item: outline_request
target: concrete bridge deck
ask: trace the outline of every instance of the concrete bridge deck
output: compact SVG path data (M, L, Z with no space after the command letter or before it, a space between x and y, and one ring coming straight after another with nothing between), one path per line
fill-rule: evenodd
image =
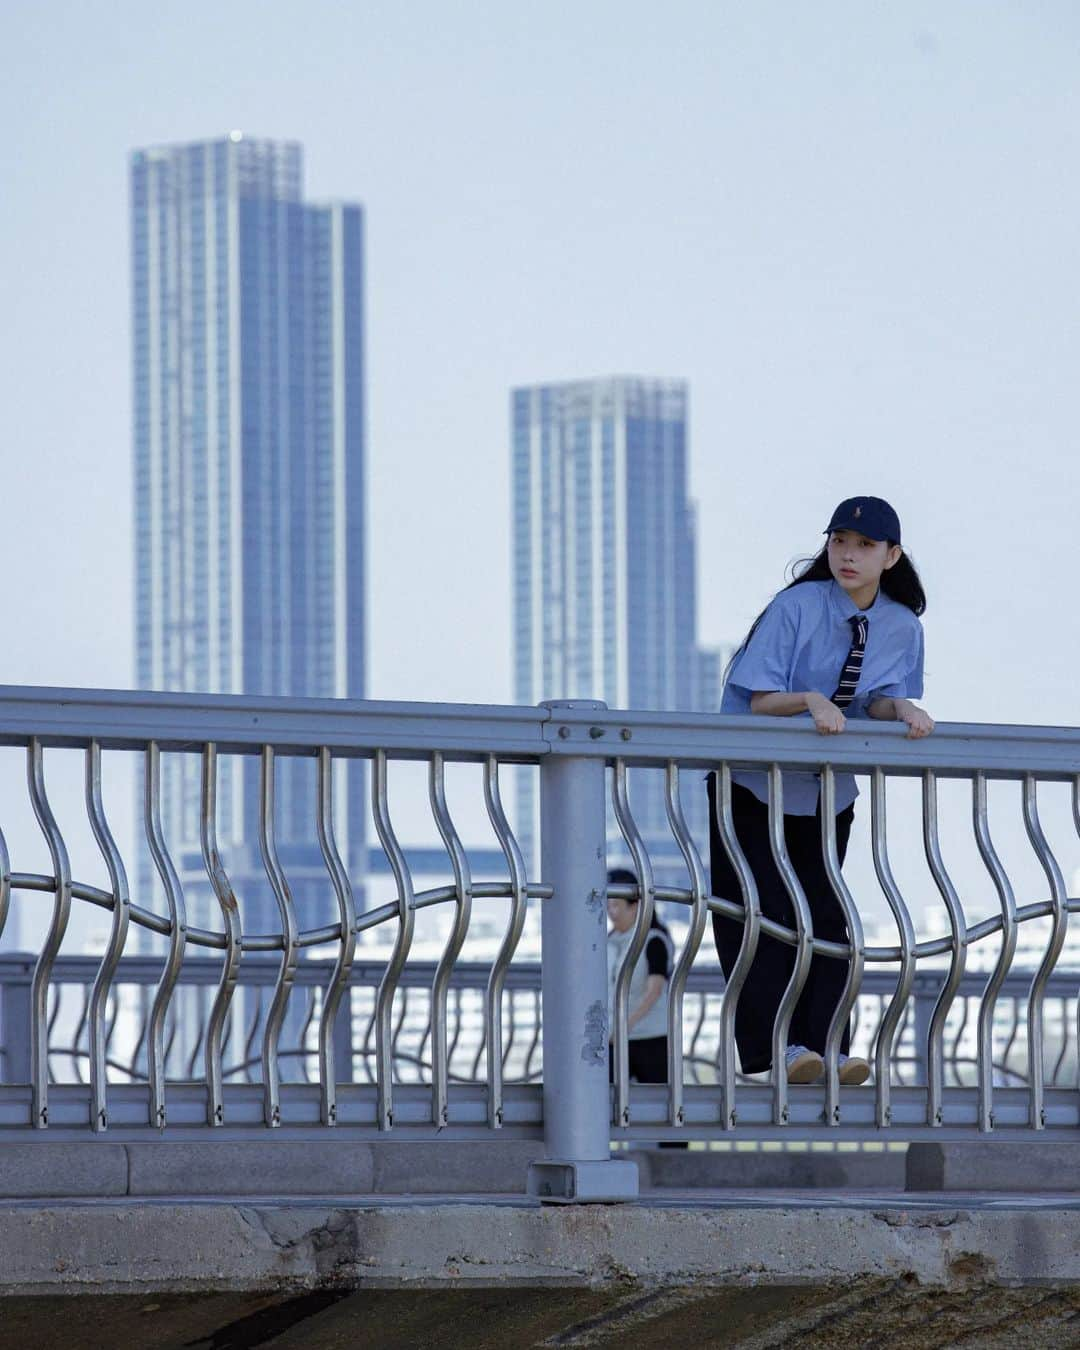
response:
M39 1343L84 1346L327 1347L604 1345L801 1346L992 1347L1080 1345L1080 1194L731 1189L658 1190L631 1206L542 1206L519 1195L367 1196L71 1198L0 1201L0 1347Z

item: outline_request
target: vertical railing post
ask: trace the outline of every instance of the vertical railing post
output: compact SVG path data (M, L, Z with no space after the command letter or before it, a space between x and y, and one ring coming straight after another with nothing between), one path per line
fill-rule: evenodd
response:
M18 956L7 958L6 977L0 987L0 1022L2 1026L3 1080L8 1083L29 1084L31 1080L32 977L35 959L29 956L19 963L17 978L11 978Z
M610 1158L611 1113L608 1062L609 1033L606 934L606 831L604 759L574 754L573 732L588 736L580 724L560 740L556 735L540 765L541 880L553 888L552 897L541 902L544 1159L529 1166L528 1194L553 1202L631 1201L639 1194L636 1163ZM560 710L604 710L603 703L576 701L547 703L557 724Z

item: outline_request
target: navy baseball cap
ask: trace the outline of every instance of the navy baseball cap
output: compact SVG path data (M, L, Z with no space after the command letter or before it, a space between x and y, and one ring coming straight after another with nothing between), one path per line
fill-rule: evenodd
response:
M882 499L870 496L858 496L843 501L836 507L826 531L848 530L859 533L870 539L901 544L901 534L899 518L890 504Z

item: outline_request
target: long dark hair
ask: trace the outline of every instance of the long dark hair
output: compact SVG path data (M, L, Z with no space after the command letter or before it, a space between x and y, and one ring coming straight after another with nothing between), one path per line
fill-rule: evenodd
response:
M926 595L917 571L909 555L901 549L901 555L893 566L881 573L880 588L886 596L907 607L918 617L926 610ZM828 544L826 543L816 556L796 561L793 579L781 590L789 590L806 582L834 580L828 561ZM736 660L747 647L767 610L767 606L758 615L725 667L724 676L725 682Z

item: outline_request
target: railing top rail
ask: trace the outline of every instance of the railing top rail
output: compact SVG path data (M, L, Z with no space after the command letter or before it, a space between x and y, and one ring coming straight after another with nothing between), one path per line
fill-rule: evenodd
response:
M381 748L397 756L425 758L436 749L455 759L481 760L491 753L506 759L535 759L547 751L541 727L551 714L543 708L528 707L239 695L0 686L0 744L23 746L34 736L47 746L81 747L92 737L107 749L140 749L153 740L163 750L198 750L211 741L224 753L256 753L267 744L283 755L309 755L325 745L340 753L364 755Z
M674 759L684 766L708 768L723 760L749 765L776 762L784 766L817 769L828 762L835 769L864 773L879 766L894 774L920 775L929 767L944 776L967 777L978 770L996 778L1018 778L1029 771L1044 779L1071 780L1080 772L1080 728L972 723L938 723L932 737L910 741L902 724L852 719L842 736L821 737L807 720L697 713L567 709L557 709L544 731L553 751L584 756L618 757L633 765L657 764Z
M929 768L946 777L967 777L978 770L993 778L1018 778L1029 772L1043 779L1066 781L1080 775L1080 728L951 723L939 724L932 738L911 741L900 724L854 721L843 736L822 738L802 719L765 719L751 716L610 710L595 706L534 707L353 700L0 686L0 745L24 746L35 736L46 746L81 747L92 737L105 748L138 750L153 740L163 749L194 751L213 741L222 752L255 753L265 744L286 755L310 755L324 745L343 755L367 756L379 748L396 757L425 758L437 750L450 759L480 761L488 755L527 762L555 754L624 759L632 765L658 765L674 759L684 766L707 768L723 760L748 766L772 762L815 770L828 762L836 769L864 772L879 766L892 774L917 776Z

